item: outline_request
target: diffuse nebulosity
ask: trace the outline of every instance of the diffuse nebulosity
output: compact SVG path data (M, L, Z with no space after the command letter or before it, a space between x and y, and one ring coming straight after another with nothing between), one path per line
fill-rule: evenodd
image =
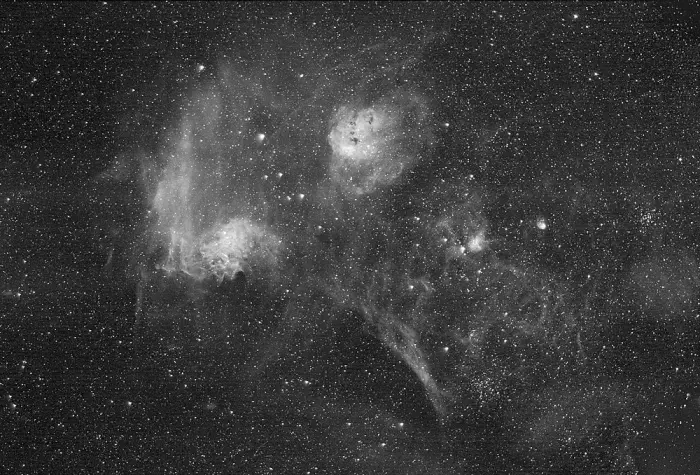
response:
M222 62L217 75L194 88L160 148L142 162L151 218L146 228L139 269L137 333L166 333L159 321L176 322L161 339L194 341L213 346L234 341L256 369L241 376L252 380L267 366L314 342L314 334L326 332L350 309L363 317L365 329L411 370L422 385L436 417L445 423L471 417L483 410L532 411L527 400L566 366L583 367L590 357L591 298L585 282L578 288L552 271L536 266L524 249L499 253L510 244L494 236L485 208L495 194L475 178L466 161L446 174L439 166L444 154L471 153L446 149L440 138L440 111L430 91L434 89L423 52L395 51L391 42L360 52L345 64L317 72L312 82L278 85L272 68L266 80L242 73L233 62ZM540 421L535 436L519 425L522 439L535 443L551 430L559 437L558 427ZM624 433L627 429L615 403L598 410L611 416ZM547 221L533 216L533 233L546 232ZM611 455L611 463L627 464L627 457ZM596 421L586 424L592 432L605 429ZM257 334L248 330L252 321L258 322ZM572 451L586 441L569 442ZM637 286L648 285L640 273ZM243 299L254 292L263 297ZM618 454L603 446L602 453Z
M180 119L152 161L162 164L152 176L149 203L154 217L147 231L150 253L161 251L155 265L142 264L139 304L147 326L149 319L163 317L150 281L180 274L202 288L244 275L246 280L262 282L289 300L304 298L310 285L332 297L340 307L351 307L365 314L370 330L417 373L441 414L445 414L442 392L431 375L430 364L421 346L421 331L433 318L428 307L437 284L451 272L480 272L488 249L488 225L482 213L479 192L472 176L456 176L448 183L417 185L411 171L438 158L436 142L437 116L419 76L405 65L419 66L419 55L375 71L362 67L362 54L355 60L361 73L355 93L344 99L330 84L349 81L336 68L319 76L320 87L306 94L307 102L285 105L261 85L235 72L235 66L223 64L218 78L196 89L183 106ZM255 115L282 115L274 131L256 123ZM371 48L372 64L382 48Z
M383 97L369 107L363 108L350 105L341 105L333 117L328 141L332 149L330 173L332 179L347 191L359 194L366 194L391 184L407 171L420 159L421 149L428 148L432 141L432 114L426 100L419 94L396 89L389 97Z

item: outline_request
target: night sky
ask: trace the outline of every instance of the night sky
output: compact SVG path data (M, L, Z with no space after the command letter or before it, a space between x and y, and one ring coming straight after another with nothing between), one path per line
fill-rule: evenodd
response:
M205 3L32 2L4 4L0 18L0 404L0 466L9 473L463 474L540 473L693 474L700 465L700 19L696 5L634 2L576 3Z

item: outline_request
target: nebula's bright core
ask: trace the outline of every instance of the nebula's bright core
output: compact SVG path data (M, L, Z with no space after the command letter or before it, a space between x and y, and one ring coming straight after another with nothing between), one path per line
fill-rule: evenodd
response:
M328 137L333 153L330 170L333 178L347 190L359 194L365 194L392 183L400 177L402 173L418 161L421 147L428 145L431 126L427 120L429 110L425 100L419 95L398 90L393 92L392 97L379 100L375 105L359 110L351 106L340 106L333 119L331 132Z

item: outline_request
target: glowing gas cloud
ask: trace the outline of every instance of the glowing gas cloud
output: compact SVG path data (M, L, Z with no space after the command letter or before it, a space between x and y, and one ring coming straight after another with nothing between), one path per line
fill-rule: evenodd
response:
M383 78L378 85L369 70L363 70L366 92L341 101L331 89L324 88L308 103L285 104L266 91L259 79L247 77L228 64L221 67L220 77L196 89L182 106L182 113L153 161L160 164L152 186L150 206L155 218L147 233L151 249L161 249L154 267L146 269L143 284L139 289L139 302L158 302L157 288L169 287L169 279L184 274L191 284L202 288L244 275L246 280L276 282L282 275L285 314L291 322L302 318L295 309L307 307L307 295L322 292L340 307L351 307L362 313L375 337L411 369L423 386L437 414L448 416L450 395L433 376L433 365L423 343L436 286L453 272L476 272L480 254L487 250L487 226L478 196L467 181L421 191L409 218L396 219L389 210L393 202L382 194L405 181L410 169L433 158L435 121L430 101L416 83L396 87ZM167 308L168 318L191 319L172 311L172 305L152 305L142 312L146 319L160 319ZM294 339L307 337L282 332L284 342L269 343L277 355ZM290 111L274 124L274 111ZM367 253L373 248L384 249L372 258ZM321 125L316 129L303 128L312 122ZM160 279L161 287L145 284ZM199 311L200 331L205 312ZM371 201L356 200L371 195ZM192 312L184 304L181 312Z
M551 116L540 84L524 81L519 73L507 82L492 74L504 61L470 43L451 43L453 33L423 38L415 43L352 36L341 48L322 52L324 43L305 42L296 14L289 35L261 34L249 43L270 41L255 51L246 46L223 45L239 50L222 53L219 65L189 64L193 77L163 89L166 112L146 128L155 130L133 155L143 157L142 190L146 202L132 259L137 270L137 331L167 348L185 346L232 351L231 373L243 400L270 401L286 409L290 390L303 402L312 398L322 405L349 392L343 372L362 365L389 366L399 374L401 387L388 404L416 392L423 412L454 431L441 433L441 442L462 437L454 446L465 461L473 438L467 427L482 426L489 439L492 421L501 421L507 441L522 440L525 447L565 435L570 429L556 422L588 400L578 422L586 439L567 438L588 455L590 441L608 431L608 415L591 417L599 405L619 420L610 423L625 435L615 386L605 390L543 390L571 378L597 373L619 349L608 350L607 322L632 320L638 316L695 318L700 284L696 252L649 247L620 252L616 239L633 242L633 225L625 220L632 205L614 204L603 188L577 189L576 180L596 181L567 168L560 178L539 177L539 163L548 171L561 147L589 115L571 114L571 124ZM140 117L157 116L158 106L145 104ZM117 179L131 177L119 161L112 174ZM456 72L474 67L471 82L464 83ZM552 418L540 414L537 401L552 408ZM600 453L623 453L617 442ZM586 380L582 387L604 387L598 380ZM455 473L483 473L485 466ZM331 383L315 387L313 376ZM598 149L589 156L608 157ZM647 212L642 219L653 232ZM525 421L514 429L511 420ZM562 131L550 125L560 120Z
M327 139L332 149L330 170L332 178L346 190L358 194L370 193L397 180L403 172L415 164L431 141L430 109L427 101L422 95L408 91L398 90L391 95L383 98L368 107L363 108L353 105L343 105L338 108L332 120L332 127Z
M281 77L253 74L233 63L222 64L216 77L193 87L150 161L151 178L146 183L152 219L146 231L147 251L142 253L138 304L143 323L169 319L191 326L198 342L215 342L223 325L234 334L238 326L212 320L232 318L271 337L251 344L243 334L237 342L251 353L250 380L287 354L323 340L315 337L349 309L365 321L364 329L410 369L439 418L450 419L463 394L477 393L483 382L478 376L487 335L501 324L526 339L544 335L557 294L515 264L498 260L491 248L491 237L483 203L484 193L467 170L457 167L448 179L433 180L430 172L418 178L418 166L428 171L437 155L437 113L428 93L430 80L415 73L422 61L420 52L406 53L393 64L391 51L373 48L366 63L360 57L319 75L312 86L295 85ZM262 284L264 298L251 298L241 307L250 281ZM456 356L447 368L435 342ZM215 312L208 305L206 295L217 295ZM185 296L195 287L197 300ZM172 294L182 296L173 303Z
M157 268L168 273L181 272L198 281L214 278L219 284L226 278L232 279L240 272L262 278L271 276L276 266L281 241L265 223L266 195L259 191L264 177L260 161L255 159L260 151L262 133L243 116L257 97L245 91L246 85L231 81L224 70L221 79L198 90L185 103L179 125L173 128L155 161L162 164L151 200L156 219L149 231L152 245L167 250Z
M167 260L161 269L171 272L181 271L198 280L214 276L219 284L226 278L232 279L239 273L250 275L253 269L275 269L281 242L262 228L247 220L238 218L213 228L194 241L189 241L174 230L172 232Z

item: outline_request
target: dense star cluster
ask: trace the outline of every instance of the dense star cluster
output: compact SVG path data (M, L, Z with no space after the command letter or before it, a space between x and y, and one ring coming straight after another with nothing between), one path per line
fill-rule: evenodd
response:
M700 346L700 56L697 13L692 8L640 3L245 3L13 3L0 22L7 80L1 85L3 134L0 176L0 378L0 461L14 473L83 472L450 474L479 473L691 473L700 461Z

